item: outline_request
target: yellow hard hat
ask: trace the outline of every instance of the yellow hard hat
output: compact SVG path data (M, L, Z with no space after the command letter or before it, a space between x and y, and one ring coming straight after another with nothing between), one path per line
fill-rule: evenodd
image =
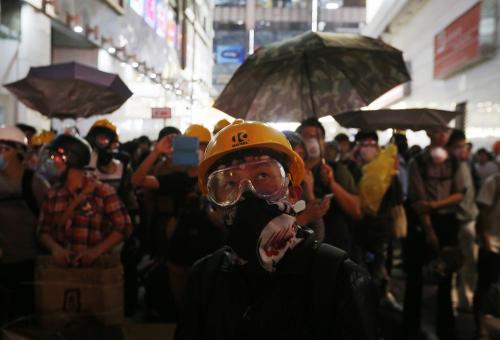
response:
M55 138L55 134L51 131L43 130L41 132L34 135L31 140L31 145L36 146L41 146L46 144L50 142Z
M92 129L97 127L101 127L106 128L110 130L115 134L118 135L117 128L112 122L107 119L100 119L96 121L95 121L91 128Z
M212 165L224 156L237 151L253 148L257 148L270 149L284 154L288 159L289 172L291 177L291 183L295 186L300 184L304 176L304 164L301 158L292 148L284 134L277 130L261 122L244 121L238 118L231 124L223 129L211 140L206 149L204 158L199 167L199 182L202 193L207 194L206 183L207 185L208 171Z
M209 143L211 139L211 134L209 130L203 126L201 125L196 124L192 124L185 130L184 135L190 137L194 137L198 138L199 142L202 143Z
M213 132L214 136L216 134L225 127L231 124L227 119L220 119L214 126Z

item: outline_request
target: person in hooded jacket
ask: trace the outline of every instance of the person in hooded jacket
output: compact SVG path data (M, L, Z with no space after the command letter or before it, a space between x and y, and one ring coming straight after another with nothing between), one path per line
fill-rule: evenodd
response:
M350 260L342 250L316 241L311 230L303 228L296 223L295 215L303 206L303 202L298 202L301 193L300 184L304 175L303 160L292 149L286 137L280 132L262 123L237 120L217 133L208 145L199 172L200 188L222 216L228 230L227 245L194 264L185 296L184 308L174 336L176 340L201 339L374 339L373 308L368 274Z

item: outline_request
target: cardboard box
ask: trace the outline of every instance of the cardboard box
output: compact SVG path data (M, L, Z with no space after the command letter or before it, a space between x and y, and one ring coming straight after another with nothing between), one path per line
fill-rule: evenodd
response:
M106 256L99 259L92 267L74 268L64 268L56 266L52 261L51 257L38 257L35 275L36 288L35 286L36 307L43 327L51 329L58 329L63 328L72 322L85 318L92 317L107 324L119 324L123 322L124 315L123 308L123 270L118 256Z

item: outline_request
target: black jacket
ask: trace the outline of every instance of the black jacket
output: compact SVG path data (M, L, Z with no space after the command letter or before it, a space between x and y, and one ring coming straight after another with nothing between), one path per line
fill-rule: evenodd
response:
M186 304L175 334L175 340L194 339L328 339L375 339L375 313L370 292L370 281L367 273L345 257L345 253L329 245L318 245L309 233L304 241L288 253L279 263L276 272L271 274L247 264L243 265L236 264L230 248L224 248L198 261L193 267L186 295Z

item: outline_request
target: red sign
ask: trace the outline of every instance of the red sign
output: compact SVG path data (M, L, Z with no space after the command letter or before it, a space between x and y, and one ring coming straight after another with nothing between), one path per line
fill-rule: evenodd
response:
M152 108L152 118L168 119L171 118L172 114L172 111L170 107L164 107L160 108Z
M478 3L444 29L434 37L434 78L444 78L478 61L481 57L480 49L479 28L481 13L481 3Z

